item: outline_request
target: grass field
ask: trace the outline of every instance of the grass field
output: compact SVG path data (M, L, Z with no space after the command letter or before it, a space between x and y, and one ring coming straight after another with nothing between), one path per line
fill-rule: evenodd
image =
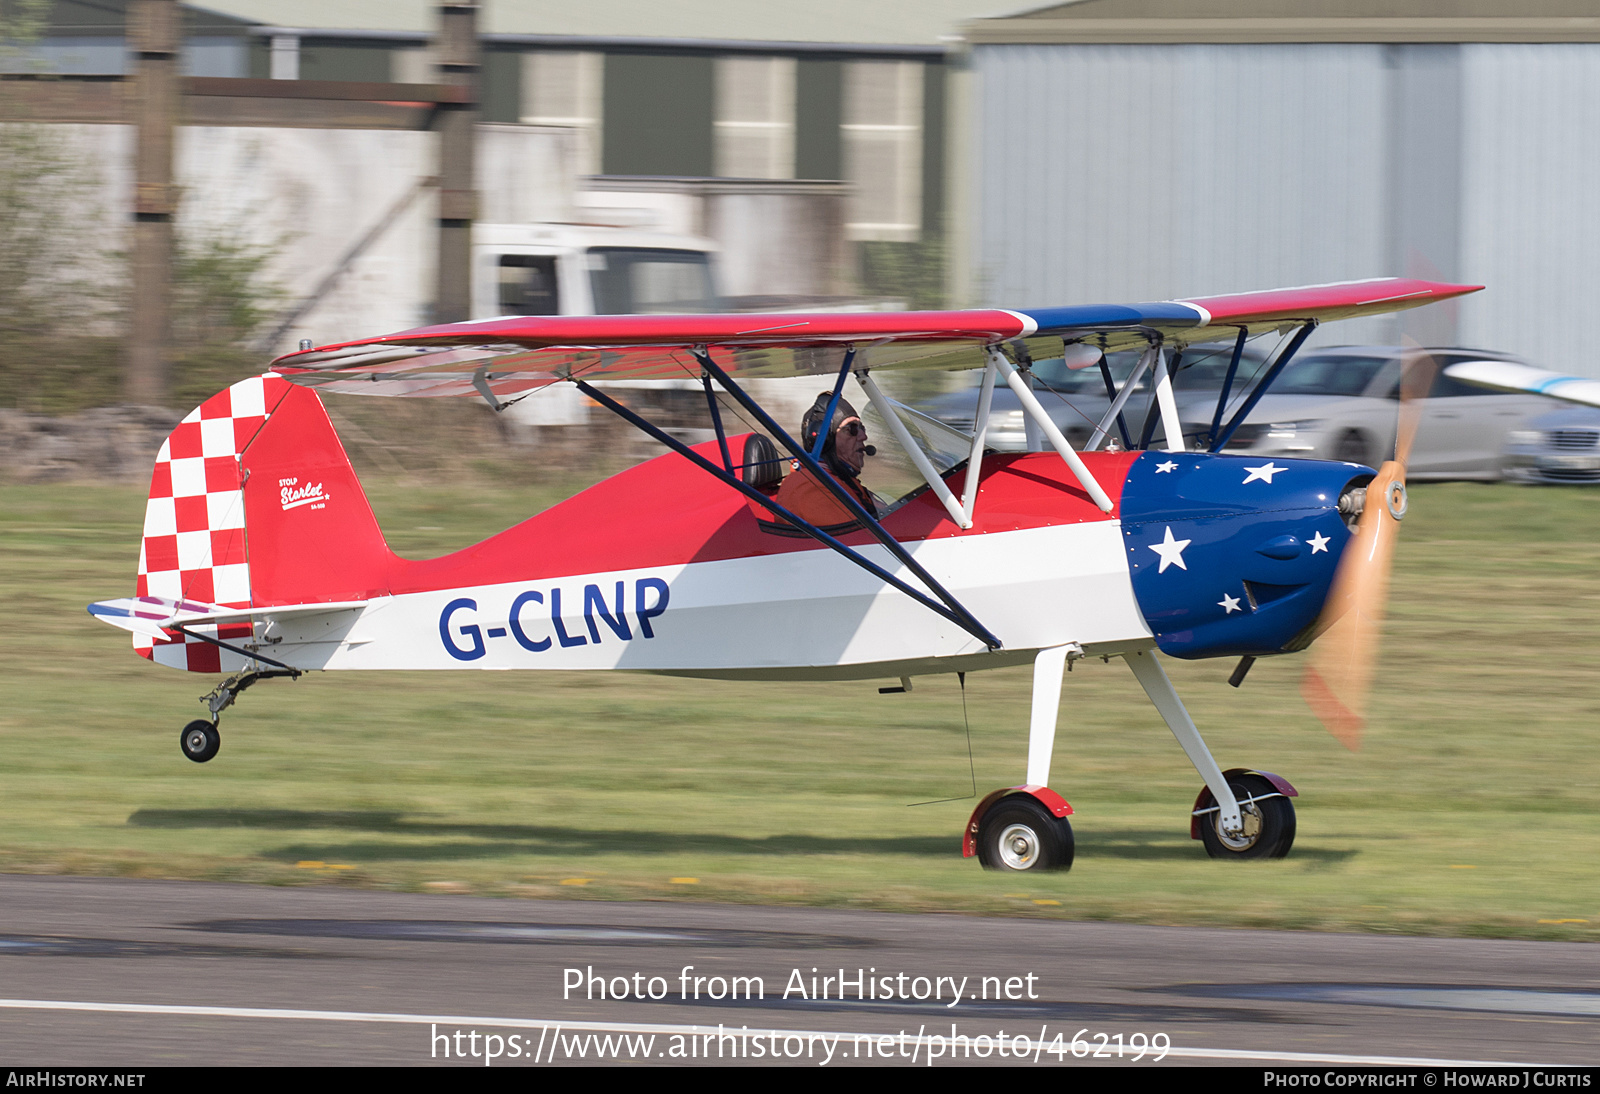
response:
M1022 880L984 872L956 850L970 800L906 807L970 791L962 699L954 677L921 679L911 695L878 696L878 681L832 685L726 684L619 674L326 674L260 685L225 716L222 754L202 767L180 757L176 736L213 680L151 666L82 610L86 602L131 592L144 491L96 486L0 487L0 831L0 870L454 891L507 896L755 902L1169 923L1567 939L1600 938L1600 656L1600 491L1447 484L1415 487L1399 554L1389 628L1366 748L1352 755L1321 731L1297 695L1299 658L1260 661L1240 692L1225 686L1231 662L1166 663L1220 762L1281 772L1299 787L1299 837L1290 859L1258 864L1212 863L1186 831L1198 779L1121 662L1080 664L1067 680L1052 783L1074 803L1079 858L1071 873ZM397 550L417 557L467 543L549 504L575 483L539 486L375 487L373 500ZM969 676L966 697L979 792L1016 782L1024 767L1029 675L1017 670Z

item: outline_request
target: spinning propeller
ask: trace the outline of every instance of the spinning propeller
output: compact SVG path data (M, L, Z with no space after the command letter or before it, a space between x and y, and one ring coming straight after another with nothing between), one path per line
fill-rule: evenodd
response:
M1394 459L1383 464L1367 487L1356 533L1345 549L1316 629L1319 635L1301 684L1302 695L1322 722L1340 742L1353 751L1358 749L1375 668L1395 543L1407 503L1405 484L1407 463L1420 421L1422 405L1437 371L1437 362L1418 349L1403 357Z

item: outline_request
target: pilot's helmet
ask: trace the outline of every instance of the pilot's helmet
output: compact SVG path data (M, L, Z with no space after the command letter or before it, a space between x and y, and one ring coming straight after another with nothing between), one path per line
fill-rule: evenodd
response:
M802 444L808 452L814 450L821 423L833 398L832 391L824 391L819 394L813 404L805 413L802 419ZM858 413L848 401L841 397L826 431L826 438L822 450L823 457L831 459L834 453L835 441L834 435L839 425L853 417L859 418Z

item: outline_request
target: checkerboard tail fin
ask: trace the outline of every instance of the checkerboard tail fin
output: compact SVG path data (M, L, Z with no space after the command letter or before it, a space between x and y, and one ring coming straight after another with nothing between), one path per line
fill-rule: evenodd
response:
M394 563L355 473L316 393L270 374L241 381L203 402L176 427L158 452L148 499L135 596L231 608L315 602L363 600L387 588ZM169 632L166 639L135 631L135 651L159 663L198 672L235 671L246 664L242 656L198 639ZM254 624L245 620L214 624L205 631L234 645L252 640Z

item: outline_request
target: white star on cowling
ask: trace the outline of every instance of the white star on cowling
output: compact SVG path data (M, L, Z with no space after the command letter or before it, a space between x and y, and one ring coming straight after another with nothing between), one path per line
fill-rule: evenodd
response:
M1308 540L1313 555L1319 552L1326 552L1330 539L1319 532Z
M1239 598L1234 597L1224 594L1223 599L1217 604L1225 608L1225 615L1237 611L1241 611Z
M1175 565L1182 569L1188 569L1182 557L1182 551L1190 544L1191 540L1175 540L1169 525L1165 531L1165 537L1163 543L1148 545L1150 549L1154 551L1161 557L1158 573L1164 573L1169 565Z
M1164 461L1155 468L1156 473L1168 473L1174 470L1179 466L1175 461Z
M1270 460L1268 464L1257 467L1245 467L1249 474L1243 482L1247 484L1252 481L1261 480L1271 484L1275 474L1289 469L1277 466Z

